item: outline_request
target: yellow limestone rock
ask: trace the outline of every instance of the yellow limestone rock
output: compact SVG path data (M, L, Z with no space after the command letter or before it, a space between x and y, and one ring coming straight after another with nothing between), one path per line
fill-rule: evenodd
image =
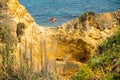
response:
M86 20L83 22L78 18L72 20L65 23L57 28L53 27L51 28L47 27L47 28L37 25L34 20L24 7L20 4L19 4L18 0L8 0L7 5L8 3L8 12L9 14L12 18L16 25L16 29L15 30L17 29L17 24L21 22L25 24L26 28L24 29L24 33L21 38L21 41L18 40L17 43L14 53L16 57L16 63L14 66L15 69L24 66L27 68L31 66L35 72L45 71L47 78L50 76L49 73L51 73L51 76L55 78L55 79L60 78L60 80L66 80L71 76L75 74L78 71L79 67L86 63L89 59L95 52L95 51L100 43L105 39L113 34L116 30L119 23L117 15L118 16L120 12L120 11L118 11L111 13L107 13L99 14L95 16L91 14L87 16ZM16 32L13 33L16 35L16 39L17 37Z

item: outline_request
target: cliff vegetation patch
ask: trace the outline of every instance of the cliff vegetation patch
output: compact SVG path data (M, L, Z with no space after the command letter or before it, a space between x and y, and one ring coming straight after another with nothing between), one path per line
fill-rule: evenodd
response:
M103 41L98 48L98 51L95 56L88 61L87 65L81 67L79 73L72 79L75 80L97 80L95 79L100 80L98 79L103 80L119 80L120 78L120 28L115 34L107 39L108 40Z

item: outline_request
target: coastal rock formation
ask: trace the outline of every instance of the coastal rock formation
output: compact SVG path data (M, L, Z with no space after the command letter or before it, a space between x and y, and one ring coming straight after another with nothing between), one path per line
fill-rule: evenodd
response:
M13 65L12 63L13 75L21 74L19 72L23 66L25 70L32 68L32 73L38 73L42 75L41 79L46 78L44 79L48 80L51 78L63 80L65 80L76 73L78 71L79 67L85 64L95 53L100 43L108 37L112 35L117 29L118 25L120 25L120 10L114 12L108 13L98 14L92 13L94 12L85 13L78 18L72 20L56 28L54 27L43 27L36 24L34 20L25 8L25 7L19 4L18 0L0 0L0 7L3 6L3 2L6 7L6 9L0 10L3 12L0 12L0 13L4 12L8 16L9 20L4 17L0 19L1 24L2 23L9 24L9 28L12 30L11 33L13 36L14 49L13 53L15 57L15 60ZM31 74L28 74L26 79L29 80L29 78ZM0 61L3 61L3 57L1 55L1 59ZM1 41L1 46L5 45ZM20 78L20 75L16 77ZM5 22L8 21L7 23Z

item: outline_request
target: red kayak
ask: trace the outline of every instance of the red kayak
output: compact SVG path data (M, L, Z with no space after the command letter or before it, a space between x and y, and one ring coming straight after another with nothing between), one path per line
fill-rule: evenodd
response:
M51 23L56 21L56 18L51 18L50 17L49 22L51 22Z

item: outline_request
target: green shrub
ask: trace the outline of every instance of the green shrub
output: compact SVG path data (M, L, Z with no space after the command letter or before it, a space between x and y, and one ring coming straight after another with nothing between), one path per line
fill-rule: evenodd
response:
M82 14L79 18L80 21L83 22L87 19L88 13L83 13L85 14Z
M85 12L87 13L83 13L79 18L80 22L85 22L89 16L90 19L91 17L97 15L93 12Z
M17 28L16 33L19 40L19 42L21 37L24 33L23 29L24 31L25 28L25 24L20 22L17 24Z
M107 51L112 49L113 50L116 52L116 51L120 52L120 48L119 50L120 46L119 43L120 45L120 30L119 28L117 32L115 32L115 34L107 39L108 40L103 41L102 45L101 43L100 46L98 48L99 52L98 53L106 52Z
M88 67L90 66L85 66L81 68L80 69L78 75L77 73L77 78L76 76L74 80L88 80L93 76L93 72L92 72L91 68Z

